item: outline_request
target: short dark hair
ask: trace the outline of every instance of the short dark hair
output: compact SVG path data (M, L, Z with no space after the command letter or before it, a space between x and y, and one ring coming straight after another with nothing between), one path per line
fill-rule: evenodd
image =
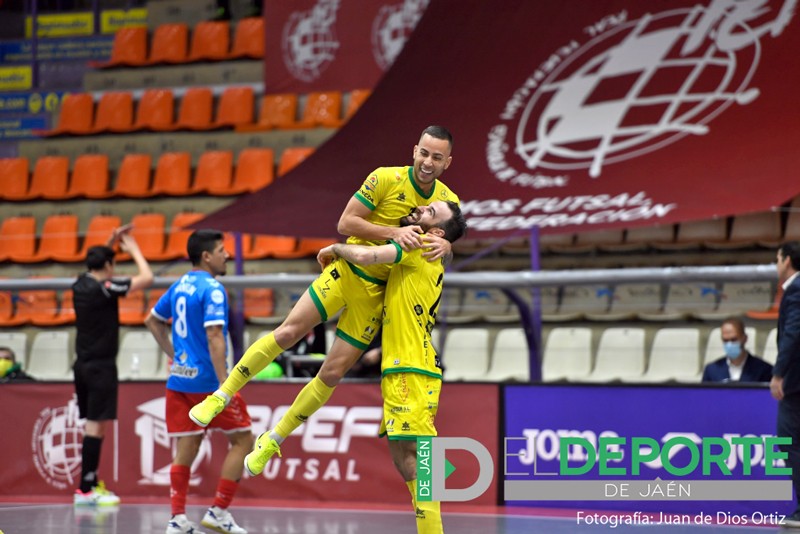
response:
M452 243L453 242L464 236L467 230L467 224L464 216L458 204L452 201L445 201L452 213L452 217L441 223L435 226L445 231L444 238L445 239Z
M779 246L779 251L784 259L789 257L792 268L796 271L800 271L800 242L796 241L788 241Z
M217 230L201 229L193 232L188 239L187 248L187 252L190 262L195 266L199 265L201 261L203 252L213 252L217 242L224 239L223 233Z
M737 332L746 336L745 324L741 317L735 316L730 316L723 320L721 326L728 324L732 325L737 331Z
M86 257L86 265L89 270L98 270L103 269L106 263L113 262L115 254L114 250L107 246L93 246L88 249Z
M10 347L6 346L0 346L0 352L8 352L10 356L11 361L15 363L16 363L16 356L14 352Z
M426 134L437 139L445 140L448 142L450 150L452 151L453 145L453 137L450 131L446 128L442 126L438 125L431 125L424 129L420 137L421 138Z

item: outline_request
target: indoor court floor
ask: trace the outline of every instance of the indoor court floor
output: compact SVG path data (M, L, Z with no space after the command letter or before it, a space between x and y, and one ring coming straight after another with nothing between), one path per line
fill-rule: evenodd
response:
M305 507L277 506L274 501L265 502L263 506L249 503L230 508L236 521L251 534L416 534L415 521L410 512L396 507L385 507L370 503L363 506L307 503ZM603 531L645 533L667 532L679 534L762 534L766 532L796 532L775 526L683 525L659 525L655 524L619 525L614 528L608 525L577 523L574 511L488 507L484 510L474 507L461 511L444 511L444 530L450 534L529 534L570 533L581 534L598 533ZM169 517L169 505L160 503L123 504L117 509L76 509L69 503L20 503L0 503L0 531L4 534L37 533L117 534L164 533ZM205 511L206 506L187 506L187 514L191 520L198 523Z

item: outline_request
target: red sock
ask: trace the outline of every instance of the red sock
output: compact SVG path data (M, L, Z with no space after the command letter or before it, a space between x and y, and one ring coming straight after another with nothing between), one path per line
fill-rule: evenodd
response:
M238 487L238 482L231 480L221 478L218 484L213 505L225 510L229 507Z
M171 485L170 492L172 515L185 514L185 510L190 477L190 466L171 464L170 477Z

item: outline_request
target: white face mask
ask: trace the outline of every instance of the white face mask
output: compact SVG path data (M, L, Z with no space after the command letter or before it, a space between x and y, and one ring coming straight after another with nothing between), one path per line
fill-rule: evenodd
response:
M725 354L729 359L735 359L741 355L742 349L740 342L736 341L729 341L723 343Z

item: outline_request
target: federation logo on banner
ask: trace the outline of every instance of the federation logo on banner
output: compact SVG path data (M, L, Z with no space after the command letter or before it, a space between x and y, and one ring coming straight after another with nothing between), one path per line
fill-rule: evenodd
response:
M587 169L590 178L599 179L608 165L645 155L688 137L705 135L712 130L714 118L755 101L761 92L752 84L762 53L762 39L779 38L793 15L798 0L786 0L768 4L761 0L709 0L691 7L649 13L630 21L626 10L611 14L585 29L589 41L572 40L552 52L511 96L488 135L487 163L496 180L531 188L566 187L570 181L569 171ZM519 159L508 161L512 154Z
M340 46L335 30L340 0L318 0L315 6L307 11L298 11L291 14L284 25L282 39L283 59L287 68L295 78L307 82L315 81L332 63Z
M83 422L79 420L79 414L76 400L73 396L65 406L49 407L42 409L34 425L31 440L31 450L35 467L43 479L50 485L59 489L64 489L75 485L80 475L82 456Z
M372 32L373 53L378 66L385 71L391 66L403 47L427 8L428 0L405 0L400 4L382 6L373 21Z

